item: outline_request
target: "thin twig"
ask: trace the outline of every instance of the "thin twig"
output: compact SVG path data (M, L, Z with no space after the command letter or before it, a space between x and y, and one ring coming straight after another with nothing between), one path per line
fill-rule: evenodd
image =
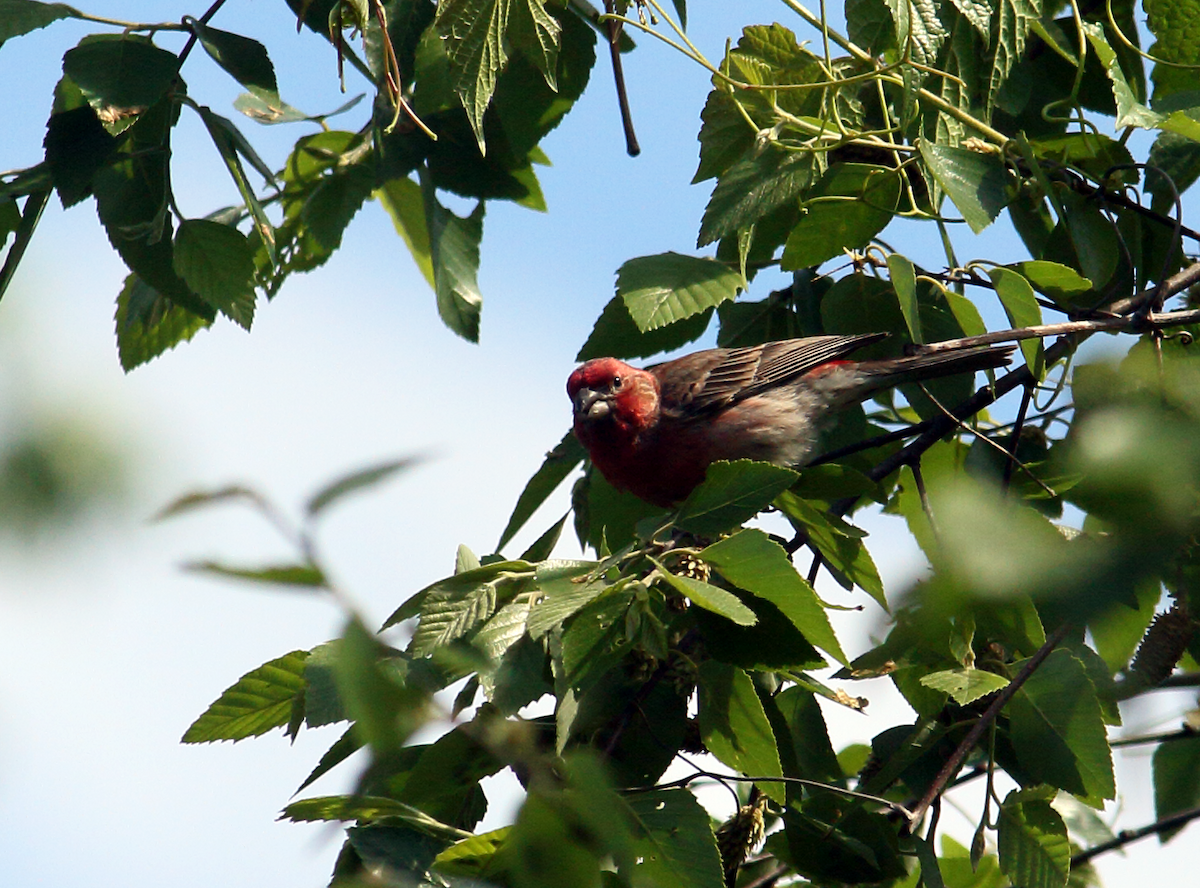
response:
M1174 814L1140 828L1132 830L1123 830L1110 840L1073 855L1070 861L1070 866L1072 870L1109 851L1117 849L1148 836L1157 835L1174 828L1182 826L1200 817L1200 805Z

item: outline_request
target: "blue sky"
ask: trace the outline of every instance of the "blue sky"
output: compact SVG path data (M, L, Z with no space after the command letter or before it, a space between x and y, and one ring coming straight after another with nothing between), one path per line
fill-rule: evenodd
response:
M53 202L18 278L0 306L0 421L23 407L85 417L128 457L134 482L128 503L41 544L0 543L0 883L9 886L104 886L324 885L340 840L338 829L274 823L274 816L340 729L305 732L292 749L278 734L233 745L182 747L177 741L192 719L243 672L290 650L311 647L339 633L342 616L328 601L207 580L180 572L181 561L215 556L248 563L283 559L287 547L253 516L230 507L154 525L146 518L181 492L243 481L295 512L309 492L334 475L381 459L420 453L431 459L378 491L348 501L324 519L319 539L332 573L371 619L382 620L405 596L451 570L457 544L490 551L521 488L570 421L563 383L624 259L669 250L690 252L710 186L690 186L707 76L668 49L643 38L626 69L643 154L625 156L608 65L598 64L590 90L545 145L554 165L540 172L548 214L493 203L486 219L480 284L485 297L481 345L466 344L440 326L431 294L379 206L367 204L326 268L291 280L271 305L261 304L252 334L226 322L127 377L118 368L112 332L113 304L125 272L106 242L89 201L65 213ZM5 129L3 167L34 164L62 54L89 28L62 23L3 45L0 54ZM272 52L284 98L311 112L341 105L332 49L308 33L296 35L288 9L276 0L251 0L224 8L212 24L262 39ZM198 121L185 119L176 146L176 193L185 212L198 217L237 198ZM782 4L750 0L693 7L691 36L714 59L743 23L779 20L801 32L800 23ZM198 51L184 69L192 95L227 116L238 87ZM1148 843L1106 863L1109 884L1171 877L1172 857ZM894 590L918 568L898 529L879 520L873 550ZM276 167L303 127L264 129L246 121L242 129ZM96 2L87 11L124 19L161 19L168 3ZM842 737L868 737L894 722L885 708L867 719L829 713ZM998 229L973 246L962 233L962 256L1017 256L1012 236ZM930 231L887 236L915 257L940 255ZM517 551L567 507L561 496L511 548ZM1132 799L1129 825L1147 821L1144 793ZM758 296L779 283L767 276L754 287ZM173 17L202 10L170 4ZM1145 711L1137 723L1154 724L1159 714ZM887 697L882 686L854 691ZM338 791L335 778L313 790ZM364 89L348 74L349 93Z

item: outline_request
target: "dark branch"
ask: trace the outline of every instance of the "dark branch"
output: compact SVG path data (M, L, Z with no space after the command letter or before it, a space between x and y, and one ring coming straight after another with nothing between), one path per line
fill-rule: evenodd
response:
M1101 854L1117 849L1146 837L1156 835L1184 825L1200 817L1200 805L1177 813L1135 830L1123 830L1112 839L1072 856L1070 863L1072 869L1087 863Z

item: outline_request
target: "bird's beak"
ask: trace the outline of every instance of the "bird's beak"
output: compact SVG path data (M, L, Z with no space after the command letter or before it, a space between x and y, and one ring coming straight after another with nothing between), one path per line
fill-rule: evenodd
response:
M574 395L574 413L577 418L592 421L598 420L608 415L611 411L610 396L587 387L583 387Z

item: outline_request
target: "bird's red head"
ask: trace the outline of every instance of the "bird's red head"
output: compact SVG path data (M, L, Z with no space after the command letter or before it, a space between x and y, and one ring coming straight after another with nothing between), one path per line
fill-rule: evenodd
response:
M614 358L608 357L590 360L575 370L568 379L567 392L572 401L576 428L610 420L625 426L643 426L658 409L658 385L652 374L635 368Z

